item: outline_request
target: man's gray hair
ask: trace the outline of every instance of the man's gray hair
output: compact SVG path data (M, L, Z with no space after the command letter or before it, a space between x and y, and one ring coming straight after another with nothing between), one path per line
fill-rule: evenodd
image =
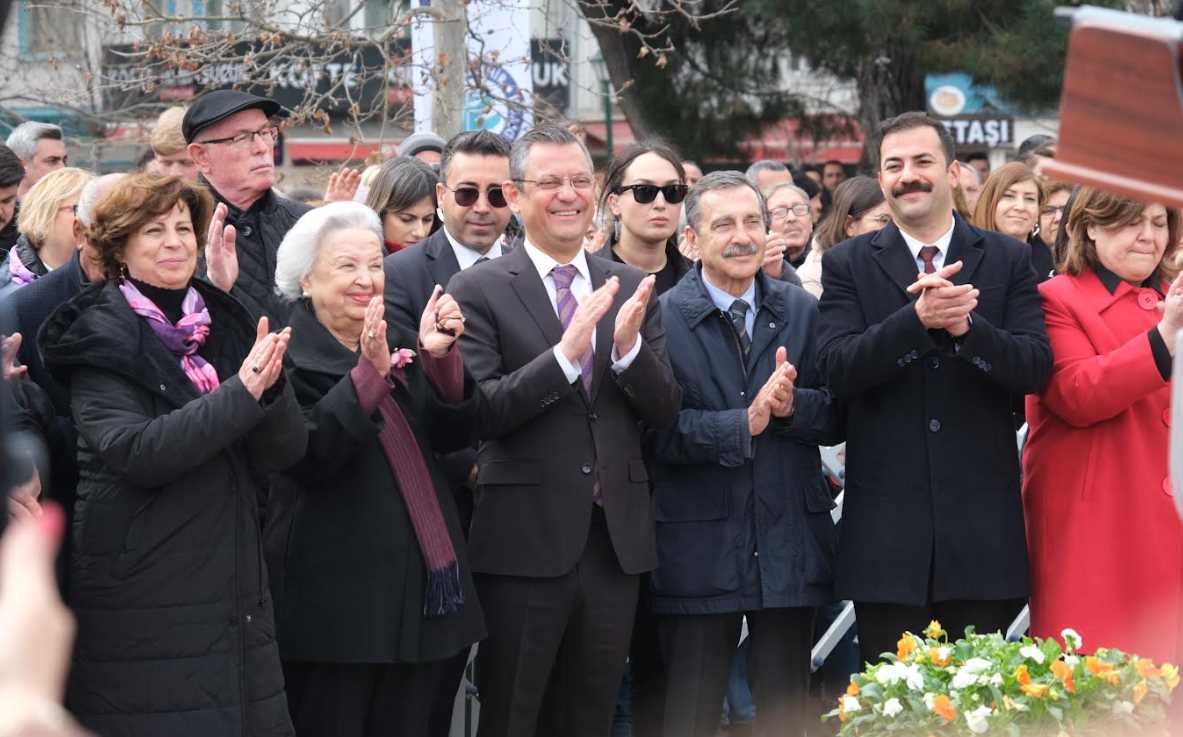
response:
M753 184L757 184L757 175L761 172L765 171L782 172L791 172L784 163L773 160L758 160L750 165L746 170L745 175Z
M303 295L302 282L312 270L321 248L330 235L341 230L355 228L370 231L375 237L379 249L383 240L383 228L378 215L370 208L360 203L340 200L312 210L303 215L287 233L278 248L276 259L276 292L285 299L295 301Z
M700 201L703 196L709 192L742 188L750 189L756 194L760 207L762 217L767 229L768 217L766 200L756 185L745 174L735 170L711 172L702 178L690 189L685 199L684 208L687 223L695 232L700 234L701 205Z
M64 140L63 132L61 127L53 124L30 121L16 126L11 132L6 141L6 145L23 161L28 161L34 158L37 148L37 142L43 139Z
M786 182L775 186L766 194L766 201L770 201L777 192L787 189L799 193L807 205L810 202L811 198L808 192L795 184Z
M517 183L526 179L526 164L531 148L538 144L561 145L577 145L582 151L588 163L589 171L594 170L591 157L585 145L569 131L565 128L554 126L541 126L532 129L517 139L511 147L509 164L510 178Z
M82 225L89 228L92 224L93 211L99 200L111 190L115 183L127 175L123 173L112 173L90 179L81 189L75 212L76 217Z

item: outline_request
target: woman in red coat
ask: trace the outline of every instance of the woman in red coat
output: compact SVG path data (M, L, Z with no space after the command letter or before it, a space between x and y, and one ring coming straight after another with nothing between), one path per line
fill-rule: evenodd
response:
M1033 636L1058 636L1065 627L1081 633L1086 651L1108 646L1159 660L1178 661L1183 617L1183 525L1176 514L1168 478L1170 371L1176 335L1183 323L1183 278L1175 279L1174 259L1180 233L1180 213L1157 205L1147 205L1086 187L1080 192L1067 218L1069 241L1062 275L1040 285L1055 364L1043 394L1026 397L1030 433L1024 452L1024 498L1032 579L1031 626Z

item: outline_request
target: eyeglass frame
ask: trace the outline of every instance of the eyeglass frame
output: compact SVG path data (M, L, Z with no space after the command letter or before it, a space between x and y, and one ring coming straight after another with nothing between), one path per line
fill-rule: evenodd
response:
M595 179L593 175L580 174L568 176L556 177L553 179L536 180L532 179L518 179L512 180L516 183L522 183L533 184L539 187L540 190L548 192L557 192L561 190L565 184L569 184L574 191L580 191L594 189L595 185ZM574 179L577 178L587 177L586 186L577 186ZM543 183L550 184L556 182L553 186L543 186Z
M452 193L457 205L464 207L470 207L476 204L483 194L490 207L497 209L503 209L509 206L501 185L490 185L487 189L482 190L478 187L471 185L462 185L455 188L449 187L445 182L439 182L444 189ZM462 191L477 192L471 202L465 203L457 196ZM500 196L501 204L497 204L493 201L492 195L495 190Z
M812 210L807 203L800 203L792 206L784 206L778 207L769 211L770 220L775 221L782 221L787 219L788 212L792 212L797 218L802 218L808 216ZM783 210L785 213L779 216L776 213Z
M278 126L271 124L253 131L245 131L232 136L215 139L202 140L194 142L201 144L228 144L232 147L241 147L253 143L255 137L265 140L270 137L269 143L273 145L277 142L280 132Z
M668 204L675 205L683 202L689 191L689 186L681 182L663 185L648 183L637 183L618 186L613 192L618 196L631 189L634 201L638 204L649 204L654 203L659 192ZM638 198L637 190L643 188L651 188L655 190L652 198L644 199ZM667 190L672 190L680 193L676 198L672 198Z

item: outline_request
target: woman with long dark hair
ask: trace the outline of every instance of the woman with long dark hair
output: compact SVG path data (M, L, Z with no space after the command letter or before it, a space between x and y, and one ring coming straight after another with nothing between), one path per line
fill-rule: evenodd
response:
M868 176L857 176L843 182L836 188L829 213L819 226L815 237L814 246L798 271L803 288L820 299L822 291L821 279L823 254L837 243L856 236L881 229L891 222L891 214L878 181Z

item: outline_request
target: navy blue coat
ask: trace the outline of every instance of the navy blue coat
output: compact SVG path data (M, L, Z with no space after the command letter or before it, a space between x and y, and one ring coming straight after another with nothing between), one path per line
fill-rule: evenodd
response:
M728 318L714 305L703 282L699 263L660 300L668 353L684 397L675 427L655 433L655 496L659 566L651 578L654 611L660 614L709 614L786 607L815 606L830 602L837 535L830 514L834 501L822 474L818 447L842 440L841 414L815 369L818 303L801 288L757 273L757 311L751 349L745 366ZM786 346L789 362L798 368L793 413L788 419L774 419L763 433L752 439L748 432L747 407L774 370L776 349Z

